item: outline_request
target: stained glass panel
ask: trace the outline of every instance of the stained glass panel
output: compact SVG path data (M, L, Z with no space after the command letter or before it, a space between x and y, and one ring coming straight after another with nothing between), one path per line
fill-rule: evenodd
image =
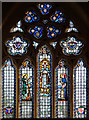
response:
M9 47L8 52L12 55L18 55L16 54L22 55L27 53L27 50L26 50L29 45L28 41L25 40L25 42L21 36L16 36L12 38L14 39L10 41L10 40L6 42L6 46Z
M57 30L54 26L51 26L47 27L47 35L49 38L53 38L57 36L59 34L60 34L61 31L58 29Z
M22 23L21 24L21 20L19 21L18 22L15 27L12 27L10 31L11 33L19 31L20 32L24 32L21 27Z
M34 97L33 93L34 95L34 85L33 87L34 83L34 79L33 74L34 76L34 71L32 65L30 63L29 59L26 59L22 64L21 68L20 69L20 117L23 118L32 118L33 116L34 110L33 109Z
M43 15L44 15L48 14L50 9L51 9L52 6L50 4L46 3L47 4L42 3L37 5L39 6L38 7Z
M69 116L69 87L70 83L69 76L69 68L67 66L65 61L64 60L60 60L58 66L57 66L55 71L56 77L56 118L68 118Z
M11 59L8 58L5 62L4 67L2 69L2 76L3 80L1 81L3 82L2 89L3 87L2 92L2 105L3 111L2 109L3 113L2 111L3 115L2 113L3 118L14 118L16 114L16 71L15 67L12 63Z
M70 55L71 54L75 55L79 55L82 51L79 49L82 48L84 44L82 44L84 43L78 40L76 39L78 38L72 37L68 37L67 40L64 41L64 40L60 42L60 46L64 49L62 50L65 55Z
M87 86L88 82L88 71L87 67L86 67L84 62L83 59L80 59L77 64L75 68L74 69L74 118L87 118L87 108L88 102L87 104L88 101L88 97L87 88L88 84Z
M66 19L62 16L64 16L62 12L60 11L56 11L55 14L50 17L50 19L54 22L63 23L65 20Z
M38 79L37 77L38 82L37 83L38 91L37 93L38 97L37 101L38 99L37 105L38 103L38 117L41 118L51 118L52 116L52 56L50 52L50 51L46 45L45 45L39 50L38 57L38 62L37 60L38 64Z
M29 23L38 21L39 19L39 18L35 12L33 11L27 11L26 13L26 17L24 18L25 20L25 22Z
M73 23L74 22L70 21L69 26L69 28L66 28L65 32L70 32L75 31L73 32L78 32L77 28L75 28Z
M31 28L27 31L31 34L35 36L34 37L38 39L42 37L42 32L43 28L40 26L35 26L35 28Z

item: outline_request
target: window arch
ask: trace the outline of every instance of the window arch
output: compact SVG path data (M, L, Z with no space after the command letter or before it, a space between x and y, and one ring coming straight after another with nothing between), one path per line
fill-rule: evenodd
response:
M87 32L88 30L86 25L85 25L82 19L80 23L77 19L80 15L76 11L75 7L71 8L75 4L61 3L40 3L21 3L24 5L18 5L16 8L16 13L14 10L11 16L11 20L13 17L13 21L9 21L4 25L3 36L3 62L5 57L9 57L17 63L15 64L17 73L16 84L16 97L16 108L14 109L15 117L28 118L76 118L75 107L73 105L76 100L73 96L75 94L73 90L73 80L75 80L73 77L73 70L75 70L75 64L83 55L87 62L88 60L88 49ZM67 97L65 93L60 101L60 96L59 87L61 90L61 86L58 85L59 81L61 81L60 84L63 84L62 78L65 73L64 78L67 74L64 84L66 86L62 92L66 91L67 86ZM27 81L25 85L24 76L28 79L30 78L32 87L28 91ZM63 74L60 75L61 72L60 63L62 59L64 61ZM86 98L86 107L87 111L84 117L88 117L88 103ZM43 90L43 95L42 97L41 90ZM12 16L16 14L17 18ZM81 115L77 115L78 119ZM43 69L46 69L45 74ZM24 58L28 58L25 61ZM48 89L46 88L48 83ZM44 93L45 89L47 92ZM63 97L66 98L68 99L63 99ZM44 83L42 87L42 82ZM69 12L72 11L72 14ZM28 67L28 63L30 64ZM44 65L46 62L46 66ZM87 80L86 82L88 82L88 78ZM5 89L3 85L3 89ZM6 118L7 117L5 113ZM33 68L34 65L34 70ZM14 84L15 86L15 81ZM4 96L4 91L3 94Z

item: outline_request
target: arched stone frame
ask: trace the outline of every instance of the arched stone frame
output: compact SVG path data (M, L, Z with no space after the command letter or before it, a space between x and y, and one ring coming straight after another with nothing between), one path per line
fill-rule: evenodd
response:
M85 33L83 29L81 29L82 30L82 35L81 35L81 38L85 38L83 40L85 39L85 41L84 42L88 43L88 42L86 42L86 41L88 37L85 35ZM85 48L84 47L82 51L83 51L82 55L84 55L86 51L87 52L88 48L85 47ZM59 47L59 44L58 43L56 48L56 52L58 50L59 53L59 49L61 51L61 48L58 48ZM16 24L16 18L13 21L11 21L11 24ZM4 48L4 52L3 52L4 54L3 54L3 57L4 55L9 54L7 52L5 53L6 47ZM76 18L74 18L74 21L76 21L76 23L77 25L76 26L79 28L78 24L77 24L78 21L76 20ZM70 60L68 59L68 61L72 61L73 62L75 60L76 57L74 57L74 60L73 59L71 59ZM4 34L6 34L6 36L9 36L7 34L9 34L9 32L6 33L6 32ZM82 28L82 25L83 25L82 22L79 23L81 24L81 28ZM71 107L70 108L72 109L73 104L71 103ZM70 114L71 114L71 118L73 114L72 113L73 109ZM5 25L6 23L4 22L5 24L4 24L4 28L5 28ZM5 40L4 38L5 38L5 36L3 36L3 39ZM53 68L54 68L55 65L55 63L54 63ZM71 88L72 88L72 82L71 82ZM70 95L72 101L72 95ZM81 55L79 55L79 57L77 56L78 59ZM7 31L9 31L7 30L9 27L6 28ZM15 59L15 57L12 57L13 59ZM59 54L59 55L62 55L62 53ZM18 18L19 18L19 14L18 14ZM89 57L86 55L87 56L86 59ZM9 23L9 20L8 20L8 23ZM17 57L17 59L20 57ZM72 66L71 66L71 69L72 69ZM18 93L18 90L17 90L17 93ZM17 114L17 117L18 117L18 114ZM71 56L71 58L73 57ZM59 58L58 56L57 58ZM67 59L68 57L66 57ZM35 114L35 116L37 115ZM20 15L21 18L21 15ZM84 33L84 36L83 33ZM18 61L18 60L15 60ZM74 35L74 33L73 34ZM85 49L85 48L87 48ZM56 55L58 55L56 54ZM17 66L18 67L18 65ZM72 6L71 6L72 7ZM83 19L83 18L82 18ZM80 29L79 29L80 30ZM69 35L70 35L70 34ZM66 36L66 35L65 35ZM7 37L6 37L7 38ZM60 38L60 37L59 37ZM55 39L56 40L56 39ZM52 50L53 50L53 49ZM53 53L54 54L54 53ZM64 55L63 55L64 56ZM55 58L54 58L55 59ZM72 77L72 76L71 76ZM72 92L71 93L72 93ZM18 101L18 100L17 100ZM54 116L54 115L53 116Z

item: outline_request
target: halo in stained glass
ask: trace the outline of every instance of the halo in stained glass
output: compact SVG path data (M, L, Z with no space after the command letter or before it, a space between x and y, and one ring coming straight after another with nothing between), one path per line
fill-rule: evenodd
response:
M85 61L81 58L80 58L77 64L74 69L74 118L87 118L88 112L88 107L87 109L88 105L88 89L87 91L88 85L88 69L84 62Z
M21 118L32 118L34 114L34 107L33 109L34 105L34 70L28 58L26 58L22 64L20 68L20 114Z
M43 15L45 15L49 13L49 11L52 7L50 4L46 3L47 4L42 3L37 5L39 6L38 7Z
M27 31L34 36L34 37L38 39L42 37L42 30L43 30L42 26L35 26L35 28L31 28Z
M62 16L64 16L62 12L60 11L56 11L55 14L50 17L50 19L54 22L63 23L65 20L66 19Z
M69 26L69 28L66 28L65 32L72 32L70 31L78 32L77 28L75 28L73 23L74 22L70 21Z
M22 55L27 53L27 52L26 48L30 45L29 44L25 39L25 42L21 36L17 36L13 37L13 38L10 42L10 40L6 42L6 46L9 47L8 52L12 55L18 55L16 54Z
M64 40L60 42L60 46L64 49L62 50L65 55L73 54L74 55L79 55L81 53L80 48L82 48L84 44L82 42L78 40L76 39L78 38L72 37L67 37L67 40L65 42Z
M37 103L38 107L38 117L41 118L51 118L52 116L52 56L50 52L50 51L46 45L45 45L43 46L42 46L40 50L39 50L37 62L38 62L38 74L37 81L38 79L37 84L38 90L37 94L38 98L37 97L38 101Z
M58 64L58 65L55 70L56 85L55 83L56 87L56 118L68 118L69 116L69 90L70 84L69 73L69 69L65 61L66 60L61 59Z
M12 27L10 31L12 33L18 31L20 32L24 32L21 27L22 23L21 24L21 20L19 21L18 22L15 27Z
M47 31L48 31L47 35L49 38L53 38L60 34L62 32L58 29L57 29L53 26L49 26L48 28L47 26Z
M25 22L29 23L38 21L39 19L39 18L35 12L33 11L27 11L26 13L26 17L24 18L25 20Z

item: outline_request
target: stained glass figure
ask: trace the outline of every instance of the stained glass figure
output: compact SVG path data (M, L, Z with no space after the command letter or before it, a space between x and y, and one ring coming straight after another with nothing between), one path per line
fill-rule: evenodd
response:
M39 18L35 12L33 11L27 11L26 13L25 22L29 23L38 21L39 19Z
M84 47L83 46L83 43L80 41L76 39L78 38L72 37L68 37L66 41L64 41L64 40L60 42L60 46L64 49L62 50L65 55L73 54L74 55L79 55L81 53L80 48Z
M30 28L28 32L33 35L34 35L34 37L38 39L42 37L42 32L43 28L40 26L35 26L35 28Z
M38 80L37 84L38 90L38 103L37 101L38 105L38 117L41 118L51 118L52 116L52 56L50 52L50 51L46 45L44 45L44 47L43 45L39 51L38 56L38 76L37 80Z
M52 45L54 48L55 50L57 42L51 42L50 45Z
M42 4L38 4L38 7L43 15L45 15L49 13L49 10L53 7L51 5L47 3L48 4L40 3Z
M56 11L55 14L50 17L50 19L54 22L63 23L65 20L64 16L63 18L63 13L60 11Z
M53 26L49 26L48 28L47 26L47 31L48 31L47 35L49 38L53 38L57 36L59 34L60 34L61 31L58 29L57 29Z
M8 50L9 54L14 55L18 55L16 54L22 55L27 53L27 52L26 48L30 45L29 44L25 39L25 42L21 36L16 36L12 38L14 39L10 41L10 40L6 42L6 46L10 48Z
M75 28L73 23L74 22L70 21L69 26L69 28L66 28L65 32L72 32L70 31L78 32L77 28Z
M68 118L69 116L69 110L68 108L69 104L69 100L68 102L69 98L69 94L68 89L70 83L69 82L69 68L67 66L65 61L64 60L60 60L58 66L57 66L55 71L56 77L56 117L59 118Z
M36 49L39 44L40 43L38 43L34 41L33 40L33 45L35 48Z
M3 81L2 90L2 106L3 110L2 112L3 114L2 113L3 118L14 118L16 115L15 111L16 113L16 106L15 108L16 104L16 71L15 67L12 62L10 58L8 58L5 62L4 67L2 69L2 79L3 77L2 83Z
M33 96L34 92L34 85L33 87L34 83L34 76L33 78L34 74L34 70L31 64L30 63L29 59L26 59L22 64L22 66L20 68L20 117L23 118L32 118L33 117L34 109L33 111L34 98L34 94Z
M85 64L83 59L80 59L74 69L74 118L87 118L87 108L88 102L87 104L88 101L88 97L87 88L88 84L87 86L88 82L88 70Z
M12 27L10 31L11 33L19 31L20 32L24 32L21 27L22 23L21 24L21 20L19 21L18 22L15 27Z

